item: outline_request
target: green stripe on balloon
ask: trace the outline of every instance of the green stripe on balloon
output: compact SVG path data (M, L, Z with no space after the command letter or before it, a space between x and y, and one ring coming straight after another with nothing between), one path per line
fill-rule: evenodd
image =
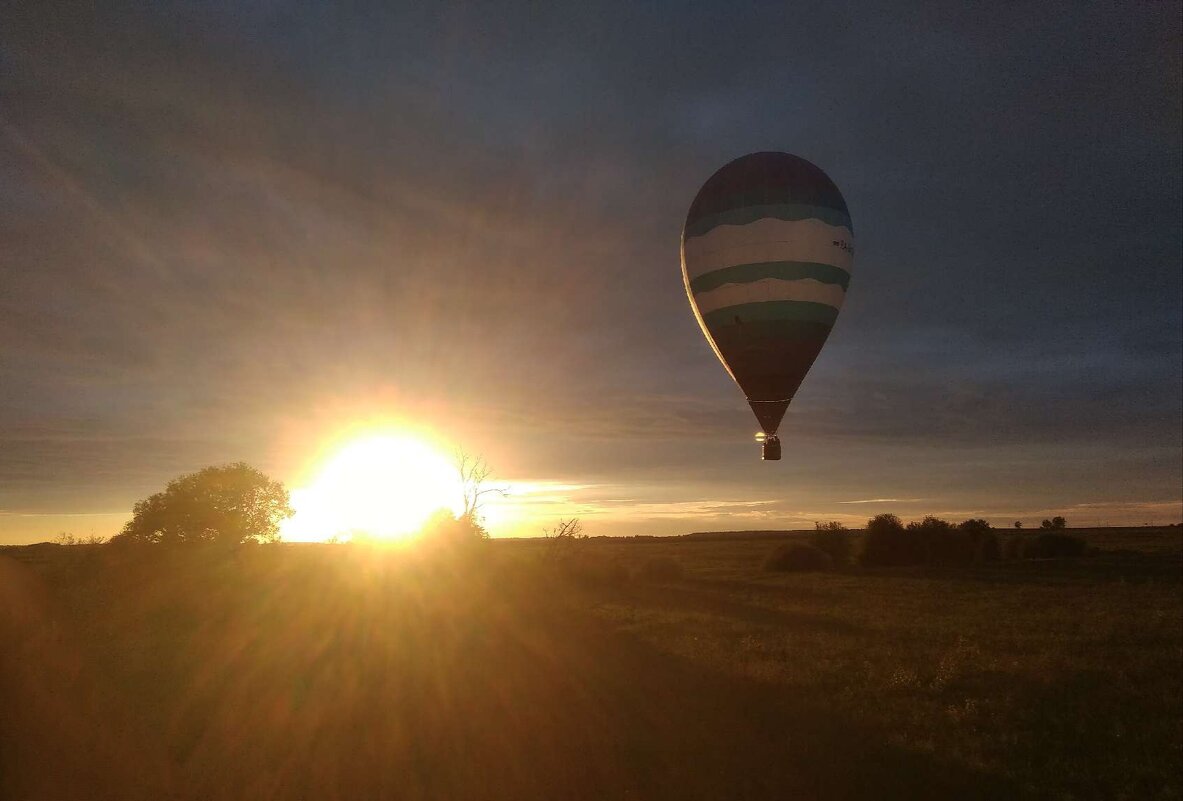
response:
M691 280L690 285L692 292L698 293L712 290L726 284L738 284L749 283L768 278L787 280L811 279L822 283L839 285L845 290L849 287L850 273L837 266L810 262L780 261L735 265L703 274Z
M839 310L829 305L807 301L769 301L763 302L739 304L714 310L702 315L705 324L709 330L730 325L744 325L750 322L785 321L814 323L832 327Z
M773 205L755 205L732 209L714 214L708 215L686 224L684 231L684 238L700 236L721 225L745 225L760 219L773 218L788 221L811 219L817 219L830 225L843 226L853 230L849 216L840 211L826 207L802 204L775 204Z

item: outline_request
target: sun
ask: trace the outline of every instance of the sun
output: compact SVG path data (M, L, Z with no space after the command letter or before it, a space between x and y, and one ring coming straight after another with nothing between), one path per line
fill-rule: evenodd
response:
M387 540L401 539L416 533L432 514L444 508L456 514L462 502L462 490L458 472L451 460L426 441L412 435L396 433L380 433L352 439L331 453L307 486L291 490L291 504L296 513L282 526L282 535L289 540L321 540L360 533Z

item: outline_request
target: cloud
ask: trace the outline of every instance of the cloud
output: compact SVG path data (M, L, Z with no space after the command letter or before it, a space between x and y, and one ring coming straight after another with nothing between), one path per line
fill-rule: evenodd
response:
M843 501L837 501L838 504L860 504L883 503L913 503L927 500L923 498L876 498L870 499Z

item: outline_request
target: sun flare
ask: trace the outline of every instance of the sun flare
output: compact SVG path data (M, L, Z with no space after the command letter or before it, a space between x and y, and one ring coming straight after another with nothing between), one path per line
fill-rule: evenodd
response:
M351 440L331 453L307 486L291 490L291 502L296 514L283 525L283 537L290 540L321 540L360 533L383 539L396 540L416 533L431 515L442 508L456 513L462 501L462 492L456 467L446 456L426 441L410 435L392 433L370 435Z

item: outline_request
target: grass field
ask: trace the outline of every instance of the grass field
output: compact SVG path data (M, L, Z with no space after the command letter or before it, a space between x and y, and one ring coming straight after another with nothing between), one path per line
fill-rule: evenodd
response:
M572 543L561 560L541 541L492 542L463 556L373 551L353 546L263 546L235 552L118 552L90 546L0 549L0 799L359 799L1180 798L1183 794L1183 531L1177 528L1085 531L1091 553L1075 560L1006 561L968 568L849 569L815 573L767 573L760 568L776 539L592 540ZM681 576L646 580L643 566L677 560Z

